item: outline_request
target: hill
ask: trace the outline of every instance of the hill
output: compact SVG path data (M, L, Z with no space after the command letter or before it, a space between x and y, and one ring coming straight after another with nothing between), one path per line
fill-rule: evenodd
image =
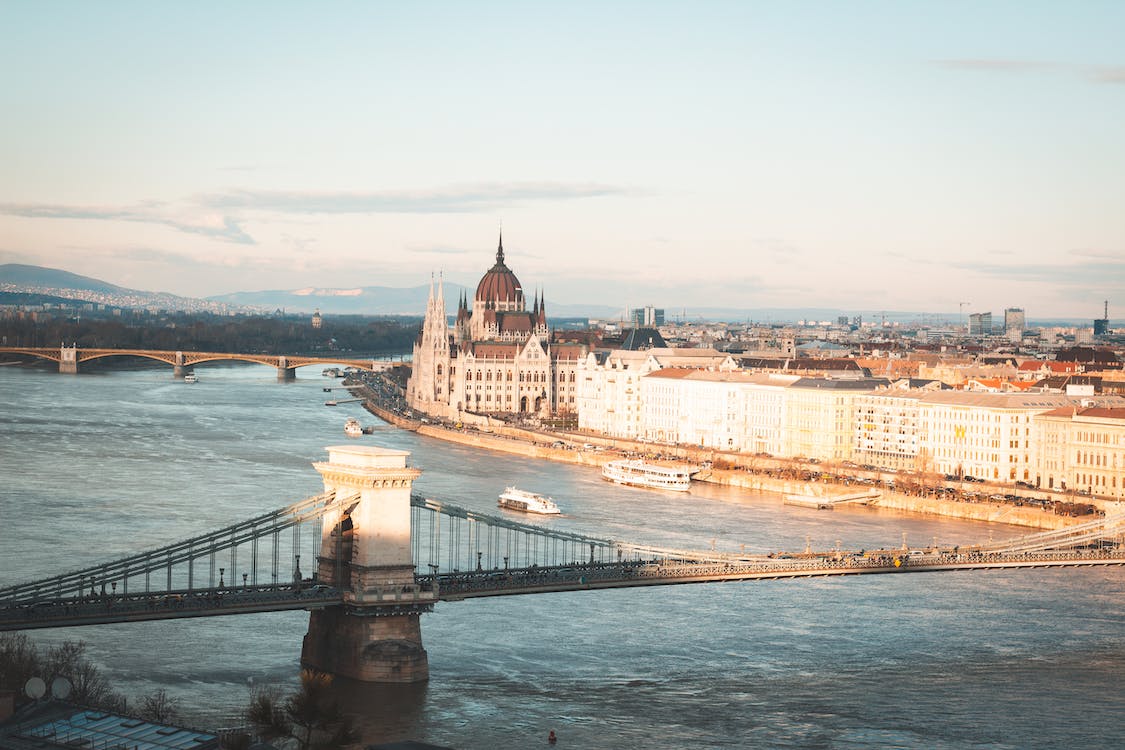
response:
M234 293L209 297L210 301L269 310L281 309L287 312L310 313L317 309L326 314L407 315L424 315L428 298L429 284L421 286L402 288L375 286L346 289L330 288L307 288L295 290L272 290ZM603 305L561 304L547 300L547 312L552 317L615 317L620 314L619 309ZM470 296L475 291L458 284L445 282L443 286L447 314L455 315L458 297L467 290Z
M33 287L53 289L68 289L108 293L124 293L130 290L103 281L62 270L23 264L1 264L0 269L0 284L10 284L22 287Z

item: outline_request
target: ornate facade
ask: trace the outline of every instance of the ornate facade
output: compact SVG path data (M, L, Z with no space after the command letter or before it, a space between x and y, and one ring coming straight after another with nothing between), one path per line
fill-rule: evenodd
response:
M506 266L501 237L496 254L496 261L478 283L471 307L465 294L459 299L455 321L451 329L447 320L442 283L432 284L423 326L414 346L412 372L407 388L407 400L412 408L441 418L456 419L466 412L485 414L522 414L542 416L575 412L575 373L578 361L587 353L583 345L551 342L542 294L534 295L532 309L527 310L525 293L516 275Z

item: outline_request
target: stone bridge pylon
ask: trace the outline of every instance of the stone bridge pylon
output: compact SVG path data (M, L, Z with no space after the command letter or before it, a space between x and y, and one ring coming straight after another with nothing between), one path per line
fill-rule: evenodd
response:
M344 591L344 604L311 612L309 628L303 643L301 664L336 675L367 682L400 683L428 680L428 658L421 641L420 614L431 611L437 598L436 590L423 590L416 584L411 549L411 486L420 471L407 465L408 452L371 446L329 446L329 461L314 464L324 479L325 491L335 491L337 497L359 497L329 511L324 517L320 554L317 561L317 581Z

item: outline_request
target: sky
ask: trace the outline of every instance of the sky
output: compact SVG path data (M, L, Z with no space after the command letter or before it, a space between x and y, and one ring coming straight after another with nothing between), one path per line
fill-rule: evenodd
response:
M1104 299L1119 318L1125 296L1125 2L896 1L586 2L72 2L0 0L0 263L43 264L134 288L193 296L302 287L419 286L435 275L472 287L493 262L500 225L508 263L527 290L538 289L557 302L665 307L835 307L847 310L967 313L1023 307L1029 316L1100 317Z

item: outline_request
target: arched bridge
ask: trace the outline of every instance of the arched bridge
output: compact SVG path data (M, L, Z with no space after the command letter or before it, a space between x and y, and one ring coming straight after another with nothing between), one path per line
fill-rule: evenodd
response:
M78 373L82 363L110 357L136 357L149 359L172 365L174 377L183 377L194 365L217 361L236 361L257 363L277 368L278 379L287 380L292 379L296 368L308 365L333 365L358 368L371 371L388 369L394 365L390 362L367 359L360 359L240 353L100 348L65 346L57 347L0 347L0 354L24 355L57 362L61 373Z
M0 631L304 609L313 612L302 658L310 665L372 682L423 680L428 673L417 617L439 603L478 597L674 584L852 575L966 571L980 569L1125 565L1125 512L1065 528L989 544L920 549L830 550L782 556L679 550L591 536L477 512L409 492L418 471L405 465L406 452L364 447L330 447L330 461L315 465L325 478L325 491L280 509L190 539L49 578L0 588ZM380 643L399 644L383 651Z

